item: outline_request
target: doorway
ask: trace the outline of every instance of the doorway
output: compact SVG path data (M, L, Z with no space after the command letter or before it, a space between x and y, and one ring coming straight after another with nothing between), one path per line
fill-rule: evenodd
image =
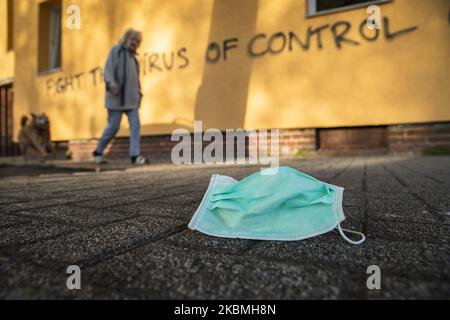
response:
M13 141L13 87L14 86L11 84L0 86L0 157L15 156L19 155L19 149L17 145Z

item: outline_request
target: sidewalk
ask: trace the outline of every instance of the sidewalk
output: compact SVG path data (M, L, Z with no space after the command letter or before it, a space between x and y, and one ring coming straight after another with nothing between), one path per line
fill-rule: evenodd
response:
M219 173L241 179L258 170L255 166L185 166L156 165L137 169L124 162L115 162L104 168L107 172L97 173L95 164L58 162L42 166L35 164L24 168L17 162L0 164L0 299L68 298L79 299L129 298L134 299L325 299L450 298L450 157L377 157L318 158L283 162L321 180L345 187L344 209L347 219L343 226L365 232L369 241L361 246L353 246L342 240L337 231L300 242L269 242L213 238L187 229L187 225L204 195L212 174ZM71 265L79 265L82 271L82 291L68 291L66 268ZM378 264L382 273L382 289L374 292L367 289L367 267Z

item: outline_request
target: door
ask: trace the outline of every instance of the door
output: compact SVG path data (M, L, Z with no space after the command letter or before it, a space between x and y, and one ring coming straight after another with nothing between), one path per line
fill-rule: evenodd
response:
M18 147L13 141L13 88L12 84L7 84L9 85L0 86L0 156L16 156L19 154Z

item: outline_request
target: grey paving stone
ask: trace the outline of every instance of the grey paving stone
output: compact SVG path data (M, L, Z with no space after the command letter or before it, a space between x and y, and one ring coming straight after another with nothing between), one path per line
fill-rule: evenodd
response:
M437 211L435 213L443 214L448 213L450 212L450 188L446 193L443 189L440 189L436 190L423 190L419 192L420 197L425 201L432 206L433 210Z
M365 212L363 207L356 207L354 206L348 207L344 205L343 208L345 219L342 224L341 224L343 228L347 229L356 230L361 230L362 225L365 223Z
M63 193L46 190L37 189L39 190L26 190L14 191L2 192L0 196L9 197L16 200L8 202L9 203L35 202L43 200L50 200L63 198L67 197Z
M180 246L197 250L210 252L234 254L242 253L250 249L257 241L238 239L228 239L216 237L212 237L193 230L188 229L180 233L177 233L163 240L163 242L176 246Z
M45 208L53 206L65 205L78 204L84 201L88 201L92 202L98 200L98 198L93 197L89 198L82 198L84 199L70 198L46 199L44 198L34 201L16 202L18 203L0 205L0 212L5 213L13 213L20 212L26 210L32 210L40 208Z
M408 191L403 185L398 182L399 181L380 166L375 166L367 165L367 172L366 181L367 191L370 193L376 192L395 193L407 193Z
M256 256L275 261L281 261L304 264L315 263L358 274L362 276L366 274L367 268L372 265L378 265L386 275L410 277L412 283L417 279L430 279L434 281L450 282L450 270L441 270L441 266L450 264L449 244L442 245L396 241L390 241L368 237L367 242L360 246L355 246L347 243L334 232L328 235L296 242L262 242L249 250L249 255Z
M100 197L92 201L85 201L77 205L78 207L87 208L93 210L93 211L98 210L114 208L114 207L125 204L131 204L137 202L142 202L147 200L150 201L155 198L161 197L157 195L139 194L131 194L123 193L125 194L115 196L105 197Z
M139 217L134 219L104 226L75 232L63 237L57 239L41 242L20 248L18 252L21 256L32 257L34 261L45 265L52 264L92 263L97 260L100 260L143 244L157 240L163 236L168 235L179 227L179 222L167 219L148 217Z
M0 280L1 286L0 295L0 299L5 300L26 300L59 299L91 299L95 297L92 293L92 288L88 285L82 284L82 290L68 290L66 283L67 279L70 275L66 273L68 266L52 270L37 266L25 261L21 261L4 257L0 257Z
M44 221L34 220L31 223L23 225L19 224L7 227L1 229L0 248L21 246L38 241L57 237L57 236L77 230L77 226L56 224Z
M291 265L283 263L262 260L253 258L193 251L189 249L164 245L151 245L133 252L116 257L104 263L97 265L89 270L88 282L92 285L116 288L132 289L135 293L133 297L151 299L291 299L314 298L338 298L348 295L348 283L353 279L344 271L340 273L322 266L310 265Z
M415 281L408 277L391 276L382 275L382 281L381 290L368 290L366 298L369 299L406 299L404 300L419 299L429 300L431 299L446 300L450 299L450 283L448 280L444 282L439 280L435 281L416 279Z
M170 199L177 197L186 197L179 194L189 193L189 189L177 186L173 188L151 188L148 190L141 188L134 189L122 192L118 191L115 196L100 196L91 201L84 201L87 199L80 198L84 200L78 206L87 208L96 209L113 208L120 205L138 203L144 204L152 202L161 203L171 203Z
M158 201L154 201L152 202L146 202L132 203L124 205L114 207L114 210L118 212L123 212L124 214L148 216L175 219L185 223L186 224L190 221L196 210L199 204L193 203L188 205L172 204L162 204Z
M402 163L398 164L390 165L385 166L386 170L390 171L393 175L398 178L407 185L410 189L415 190L421 188L432 189L444 187L448 187L448 181L450 174L449 172L439 171L424 170L420 167L415 167Z
M125 211L120 211L112 209L98 210L93 210L88 208L80 207L73 205L67 205L63 206L59 206L26 210L20 212L21 216L33 218L40 218L50 220L54 220L64 224L88 227L100 226L117 221L128 219L133 216L133 214Z
M159 201L158 200L158 204L176 204L181 206L186 205L198 204L199 205L205 194L207 190L209 183L209 179L207 183L202 184L200 193L199 191L190 192L179 195L175 195L164 198Z
M0 214L0 228L10 227L27 224L33 222L29 219L19 218L19 217L2 214Z
M0 298L9 299L19 298L32 299L56 298L79 299L89 298L106 299L140 298L271 299L334 298L367 299L410 299L449 298L450 253L450 201L448 189L450 185L450 157L369 157L350 158L318 158L283 162L317 178L346 188L343 205L346 218L342 227L366 232L367 242L360 246L354 246L344 241L336 230L321 236L297 242L258 241L216 238L189 230L187 226L203 196L213 173L227 175L239 180L259 170L258 166L226 166L150 167L132 171L82 175L8 178L0 181L0 282ZM83 273L83 291L77 293L67 292L65 267L79 263ZM380 266L382 273L382 291L367 290L367 268L370 264Z
M370 218L369 222L368 235L370 237L394 241L417 242L422 242L440 244L444 244L449 243L450 237L449 226L444 224L436 223L403 222L390 219Z
M370 217L375 218L388 218L405 222L416 222L420 223L431 222L435 222L436 218L429 211L426 205L410 194L404 195L390 195L370 194L368 197L368 212Z
M352 191L357 192L361 192L362 190L362 183L361 178L342 178L335 180L331 180L330 183L345 188L347 192ZM342 180L345 179L345 181Z
M0 205L6 205L13 204L19 202L20 202L20 200L13 198L8 197L1 195L0 198Z
M346 206L362 207L364 204L364 196L363 192L348 190L347 189L344 193L343 200L343 205Z

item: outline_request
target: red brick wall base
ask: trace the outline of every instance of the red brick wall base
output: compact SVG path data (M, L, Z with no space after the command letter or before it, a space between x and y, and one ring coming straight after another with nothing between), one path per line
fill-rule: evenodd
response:
M388 143L390 154L422 154L434 149L450 150L450 123L430 123L426 124L399 125L388 127Z
M386 153L397 154L421 154L425 151L431 148L450 148L450 123L431 123L427 124L399 125L385 127L387 139L387 144ZM320 149L320 143L317 139L317 129L289 129L287 130L280 130L280 156L283 158L294 158L306 156L315 155L319 152L323 151L323 154L327 154L326 150ZM167 163L171 162L171 153L173 148L179 142L172 142L169 135L162 136L150 136L142 137L142 154L150 159L150 161L158 163ZM81 141L69 141L69 149L73 160L78 161L92 160L92 153L96 146L98 140L83 140ZM128 138L118 138L113 141L105 152L105 156L110 159L128 159ZM357 150L350 150L349 153L358 154ZM363 154L370 154L370 150L365 149ZM247 156L249 151L255 151L247 149ZM270 146L270 140L266 143ZM207 144L208 143L204 143L204 148Z
M291 158L316 151L316 129L295 129L293 130L280 130L280 156L284 158ZM171 142L171 136L165 135L163 136L150 136L142 137L141 144L141 153L148 158L152 162L157 162L166 163L171 162L171 156L172 150L179 142ZM93 139L91 140L69 141L69 149L73 160L78 161L92 160L92 153L95 149L99 140ZM110 159L124 159L128 158L129 138L116 138L105 151L105 156ZM249 150L249 140L247 139L246 144L247 148L246 152L247 156L250 152L255 150ZM271 142L269 138L267 144L269 147ZM255 144L258 146L258 152L262 145ZM204 148L209 143L203 143ZM193 136L190 140L194 141Z

